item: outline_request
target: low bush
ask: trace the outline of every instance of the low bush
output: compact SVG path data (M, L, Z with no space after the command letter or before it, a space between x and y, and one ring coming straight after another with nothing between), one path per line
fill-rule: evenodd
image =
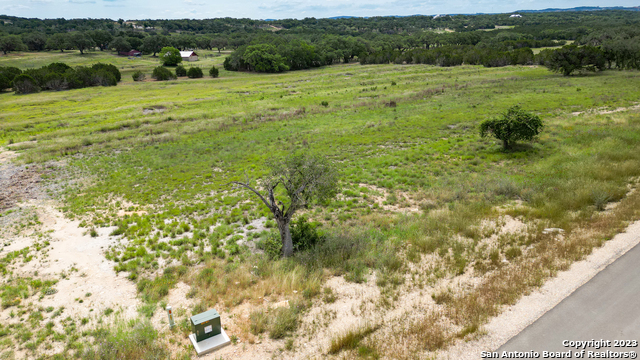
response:
M162 66L157 66L159 67L154 68L152 75L153 78L158 81L164 81L172 79L175 79L176 77L171 71L166 68Z
M0 67L0 91L13 87L13 79L23 73L20 69L13 67Z
M13 81L13 86L15 93L20 94L27 94L39 92L40 88L34 78L26 74L22 74L15 77Z
M0 91L12 87L12 82L8 77L1 73L0 74Z
M187 76L190 78L202 78L203 76L203 70L197 67L191 67L187 72Z
M94 71L91 77L91 83L95 86L113 86L117 85L117 78L110 72L106 70L101 69L101 70Z
M110 74L115 78L116 82L122 81L121 80L121 74L120 72L115 65L112 64L108 64L99 63L92 65L92 69L98 72L103 71L104 71Z
M274 259L280 257L282 254L282 242L279 235L276 233L269 233L263 241L261 245L265 253L269 258Z
M319 223L310 223L305 216L301 216L295 221L294 221L291 227L291 234L294 251L298 251L310 249L323 240L323 237L317 230Z
M297 329L299 314L305 309L304 304L291 302L289 307L278 308L275 312L275 316L270 324L269 335L272 339L280 339L293 332Z
M66 82L63 75L59 73L50 73L45 76L44 83L44 88L57 91L62 90L67 87Z
M209 75L213 78L217 78L219 75L219 71L215 66L211 66L213 67L209 70Z
M175 70L175 73L177 77L182 77L187 76L187 71L182 65L178 65Z
M138 70L139 71L135 71L132 75L133 80L136 81L144 81L146 78L146 76L142 71Z

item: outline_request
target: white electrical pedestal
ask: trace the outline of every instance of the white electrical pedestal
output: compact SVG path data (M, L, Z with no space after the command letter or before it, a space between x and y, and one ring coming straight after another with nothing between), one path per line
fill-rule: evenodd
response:
M221 334L211 337L200 342L196 341L196 334L190 334L189 337L196 351L198 356L203 355L221 348L230 344L230 339L227 335L223 328L221 330Z

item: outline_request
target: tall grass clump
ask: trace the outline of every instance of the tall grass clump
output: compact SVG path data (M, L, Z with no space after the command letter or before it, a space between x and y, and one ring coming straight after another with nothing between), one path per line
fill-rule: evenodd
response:
M330 354L336 354L344 350L349 350L356 349L365 338L380 328L380 325L367 323L351 329L331 339L330 346L328 352Z
M128 321L122 320L117 320L113 325L99 328L93 332L96 341L85 350L79 357L84 360L108 360L131 359L139 359L146 360L170 358L171 355L164 345L159 342L158 337L158 333L150 322L146 320L133 319Z

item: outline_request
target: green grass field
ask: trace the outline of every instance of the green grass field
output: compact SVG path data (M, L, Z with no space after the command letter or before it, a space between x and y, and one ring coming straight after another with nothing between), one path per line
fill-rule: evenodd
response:
M280 74L231 73L221 69L219 78L132 82L130 73L139 68L149 74L157 62L153 59L131 60L107 54L48 53L0 56L0 65L28 68L59 60L74 65L113 61L123 72L124 81L116 86L18 96L8 92L0 94L0 143L20 152L20 161L37 164L49 160L66 160L70 172L64 179L83 179L67 187L62 200L68 216L83 219L85 227L114 226L131 242L107 250L107 257L118 262L117 269L140 275L157 266L156 257L180 259L187 266L196 261L240 279L249 272L249 251L234 244L238 239L264 236L246 231L245 224L269 214L251 195L225 185L231 180L258 179L266 172L265 160L297 151L317 152L340 164L342 194L330 203L306 212L314 220L321 221L330 235L329 247L353 242L349 250L335 255L328 248L297 255L295 259L261 262L262 281L242 281L237 289L196 277L190 281L209 291L199 294L210 306L220 301L235 305L250 298L249 293L270 283L272 293L294 288L313 297L318 294L326 268L358 283L369 270L380 271L380 287L393 286L393 274L406 271L403 262L420 260L420 254L438 253L444 260L443 268L423 276L430 279L461 274L470 269L496 270L494 255L476 246L484 235L478 225L481 220L500 216L496 208L519 200L523 205L507 212L527 223L564 228L567 232L590 224L610 202L624 199L634 177L640 176L640 113L631 109L640 99L640 73L633 71L610 71L582 76L563 77L540 67L485 68L477 66L446 68L418 65L368 65L348 64ZM496 140L479 138L478 124L516 104L539 115L546 125L538 141L504 153ZM175 278L140 281L138 288L149 303L162 299L163 288L176 282ZM513 259L541 238L534 233L529 239L506 239L496 251ZM221 64L224 57L212 57L196 64L204 68ZM385 205L420 210L406 215L397 215ZM145 211L137 215L119 217L119 211ZM463 324L477 327L480 317ZM239 264L230 270L223 263L231 261ZM286 273L293 277L287 282L280 280ZM191 237L173 240L185 232Z

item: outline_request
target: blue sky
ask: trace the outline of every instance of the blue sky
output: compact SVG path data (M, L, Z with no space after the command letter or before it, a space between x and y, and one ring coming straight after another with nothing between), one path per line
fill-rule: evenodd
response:
M220 17L263 19L271 19L344 16L375 16L394 15L466 13L503 13L523 9L566 8L581 6L640 6L640 0L635 2L622 0L614 3L602 0L598 1L582 0L543 0L539 1L527 0L504 1L492 0L394 0L387 1L379 0L271 0L242 0L237 2L216 0L140 0L136 1L120 0L0 0L0 14L24 17L51 18L71 18L152 19L174 19L187 18L198 19Z

